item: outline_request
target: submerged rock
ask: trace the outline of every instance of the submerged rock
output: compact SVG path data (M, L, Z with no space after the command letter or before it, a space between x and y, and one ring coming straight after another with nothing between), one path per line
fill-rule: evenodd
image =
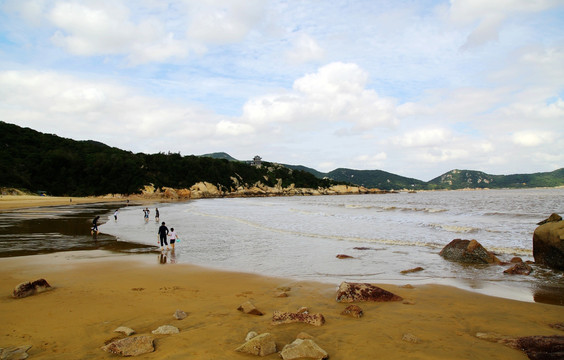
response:
M135 356L147 353L154 352L154 341L152 337L148 336L139 336L135 337L129 337L122 339L114 341L102 347L101 349L107 352L123 356Z
M529 359L540 360L564 359L564 336L537 336L517 337L517 338L501 335L494 333L477 333L476 336L481 339L502 344L525 352Z
M376 286L368 283L354 283L344 282L340 284L337 292L336 301L339 302L349 302L370 301L379 302L402 301L403 298Z
M276 345L273 336L269 333L264 333L253 337L242 345L235 349L235 351L255 355L262 356L266 356L272 354L276 352Z
M37 293L52 289L48 282L44 279L39 279L32 282L26 282L18 284L15 288L13 292L13 298L22 298L33 295Z
M166 334L166 335L170 334L174 334L179 333L179 329L173 326L169 325L164 325L162 326L161 326L155 330L152 331L153 334Z
M500 264L501 262L494 254L488 251L476 240L470 240L454 239L442 249L439 255L448 260L465 263L480 264Z
M246 314L249 314L261 316L264 315L263 312L262 312L255 307L250 301L247 301L241 305L236 309Z
M121 326L114 330L114 332L122 333L128 336L135 334L135 331L132 329L127 327Z
M26 359L30 356L26 352L33 346L31 345L25 345L21 346L5 348L0 348L0 359L5 360L21 360Z
M536 263L538 264L547 266L554 269L564 270L564 221L560 220L561 221L553 221L544 223L536 228L533 235L533 255Z
M529 275L533 270L533 268L527 264L523 262L516 264L510 268L505 270L504 273L513 275L517 274L518 275Z
M325 359L328 357L328 353L316 344L313 340L309 339L295 339L292 343L285 346L280 353L280 355L284 360L301 359L305 358L312 359Z
M400 271L401 274L406 274L415 272L419 272L424 270L425 269L421 267L417 267L415 268L414 268L406 270Z
M363 316L363 311L359 306L355 305L348 305L341 313L341 315L344 315L356 318L359 318Z
M320 326L325 323L325 319L323 315L319 313L309 314L307 310L303 312L303 307L302 310L295 313L288 312L274 311L272 319L272 325L277 325L291 323L295 323L299 322L309 324L315 326Z

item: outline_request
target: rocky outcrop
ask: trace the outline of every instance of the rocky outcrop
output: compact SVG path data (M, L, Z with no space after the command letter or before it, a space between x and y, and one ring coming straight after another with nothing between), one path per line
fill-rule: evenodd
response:
M12 297L17 298L22 298L33 295L40 292L52 289L48 282L44 279L39 279L32 282L26 282L18 284L13 291Z
M493 333L477 333L475 336L481 339L502 344L525 352L529 359L539 360L544 359L548 360L555 359L564 359L564 336L531 336L514 338Z
M276 352L276 345L273 336L269 333L265 333L252 337L246 342L242 345L235 349L235 351L254 355L261 356L266 356L272 354Z
M19 360L26 359L30 356L26 352L33 346L31 345L26 345L22 346L13 347L5 348L0 348L0 359L5 360Z
M292 343L285 346L280 353L280 355L284 360L303 359L324 359L328 358L328 353L316 344L313 340L309 339L296 339Z
M356 283L342 282L337 290L336 301L339 302L357 302L366 301L381 302L402 301L403 298L372 284L364 283Z
M130 337L114 341L102 347L101 349L108 352L126 357L129 356L136 356L141 355L147 353L154 352L154 339L149 336L139 336L135 337Z
M315 326L320 326L325 323L325 319L323 315L319 313L310 314L307 308L303 308L294 313L288 312L274 311L272 319L272 325L276 325L292 323L304 323L309 324Z
M535 229L533 236L533 256L536 263L542 265L555 269L564 270L564 221L556 219L561 218L561 217L553 213L550 218L540 223L543 223ZM547 221L552 218L552 221Z
M536 224L538 225L542 225L551 222L557 222L562 221L562 217L559 215L555 213L552 213L548 218Z
M476 240L470 240L454 239L442 249L439 255L448 260L465 263L478 264L500 264L501 262L494 254L488 251Z
M166 335L179 333L179 329L173 326L169 325L164 325L152 331L153 334L162 334Z

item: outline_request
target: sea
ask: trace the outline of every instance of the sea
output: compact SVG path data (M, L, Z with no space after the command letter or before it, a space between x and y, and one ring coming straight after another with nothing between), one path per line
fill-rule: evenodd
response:
M448 261L439 256L440 250L454 239L475 239L505 262L516 256L532 261L532 236L538 223L554 213L564 215L564 188L542 189L402 192L384 194L200 199L183 202L157 202L150 204L93 204L34 209L0 213L0 256L13 256L56 251L68 251L100 248L129 253L153 253L155 262L165 265L183 263L223 270L286 278L297 281L314 281L338 285L342 281L405 285L442 284L490 295L525 301L534 301L564 305L564 273L534 265L532 275L509 275L502 272L511 265L467 265ZM161 221L176 231L180 239L173 250L160 251L157 234ZM94 237L89 234L91 221L95 214L101 215L100 235ZM150 219L144 219L143 211L147 207L150 211ZM410 273L401 272L418 267L424 270ZM115 221L113 214L118 206L119 212ZM158 207L160 219L154 218Z

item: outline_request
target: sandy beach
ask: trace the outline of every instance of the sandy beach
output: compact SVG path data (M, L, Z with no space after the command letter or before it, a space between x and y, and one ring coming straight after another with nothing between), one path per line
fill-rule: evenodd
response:
M347 305L335 301L336 285L298 282L246 274L215 271L182 264L160 264L160 253L125 255L100 250L69 252L0 259L0 309L3 325L0 347L31 345L30 359L108 359L118 357L100 350L107 340L124 335L113 332L119 326L128 326L140 334L151 335L151 331L166 324L178 327L181 333L172 335L155 335L155 352L141 356L147 359L248 359L254 357L233 351L243 342L249 331L274 334L278 350L295 339L300 332L308 332L317 344L329 353L331 359L452 359L527 359L526 355L516 350L475 338L476 332L492 332L514 336L563 334L548 325L563 321L564 311L560 306L515 301L481 295L446 286L428 285L409 288L387 285L381 286L407 299L409 303L359 303L365 315L359 319L339 315ZM293 312L303 306L309 307L310 312L324 314L327 323L319 327L303 324L271 325L272 313L277 310ZM45 278L54 289L21 299L13 299L10 294L18 283ZM265 316L248 315L236 310L246 300L250 300ZM185 311L189 317L178 321L172 316L177 309ZM419 338L419 344L401 340L406 333ZM286 298L276 297L284 287L290 288ZM271 354L266 359L278 359L278 354Z
M26 208L37 207L56 206L78 204L112 202L125 202L127 198L107 196L103 197L64 197L48 196L26 195L0 195L0 210L9 210Z

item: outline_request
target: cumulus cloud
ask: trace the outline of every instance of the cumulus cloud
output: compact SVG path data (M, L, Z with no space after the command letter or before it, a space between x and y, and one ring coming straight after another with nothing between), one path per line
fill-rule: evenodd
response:
M396 103L394 99L380 97L374 90L366 88L368 74L356 64L336 62L322 67L315 73L310 74L298 79L294 82L292 91L262 96L250 100L244 105L243 114L243 119L249 123L259 125L265 125L275 123L298 123L305 124L314 122L329 123L341 122L349 125L358 130L369 130L378 127L391 127L397 124Z
M392 137L391 139L391 143L397 146L406 147L419 147L440 146L451 141L453 136L452 132L450 130L443 128L435 128L431 129L422 129L408 132L400 136Z

